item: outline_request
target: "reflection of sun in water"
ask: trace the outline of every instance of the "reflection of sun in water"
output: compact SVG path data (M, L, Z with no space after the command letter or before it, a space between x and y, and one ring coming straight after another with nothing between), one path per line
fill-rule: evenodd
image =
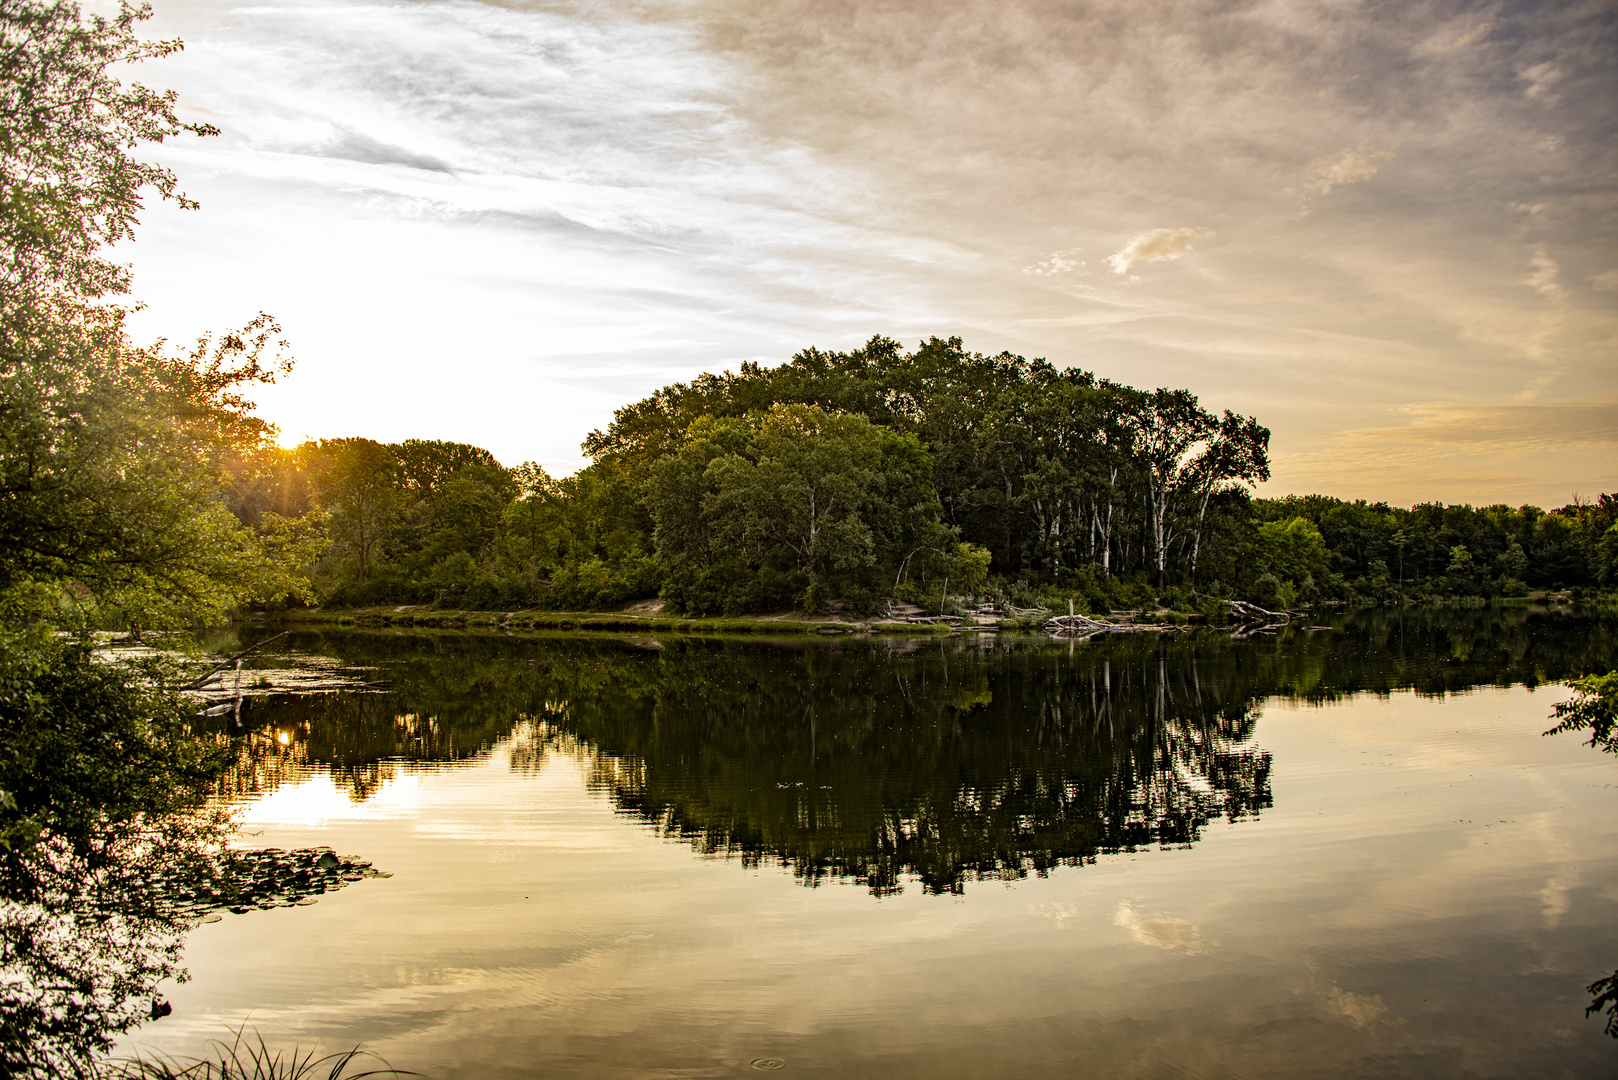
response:
M279 745L286 746L290 743L290 734L286 732L278 732L276 735L276 740Z
M279 787L243 810L240 820L244 826L278 825L312 827L320 827L334 820L344 821L390 819L416 812L420 803L419 776L407 773L385 779L371 796L357 803L346 788L338 785L329 774L321 773Z

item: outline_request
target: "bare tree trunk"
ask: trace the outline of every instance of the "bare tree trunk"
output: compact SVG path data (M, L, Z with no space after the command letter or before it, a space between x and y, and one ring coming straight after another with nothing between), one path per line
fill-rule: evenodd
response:
M1196 525L1193 533L1192 548L1189 563L1189 578L1193 588L1195 587L1196 569L1200 547L1200 539L1208 503L1211 496L1212 489L1210 485L1204 492L1201 501Z

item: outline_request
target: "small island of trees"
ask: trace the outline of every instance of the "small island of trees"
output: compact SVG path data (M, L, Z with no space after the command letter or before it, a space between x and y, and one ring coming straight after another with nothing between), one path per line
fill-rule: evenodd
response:
M1410 509L1317 496L1254 499L1251 487L1269 476L1269 431L1252 417L1207 411L1190 390L1140 390L1042 360L967 352L959 338L932 338L910 351L880 336L849 353L808 349L778 367L755 365L670 386L620 410L583 444L592 464L562 479L531 463L509 470L474 445L416 440L390 445L359 438L311 441L288 451L268 446L231 462L225 503L246 525L324 537L323 555L309 568L318 595L334 605L427 604L466 609L602 610L658 596L676 613L700 616L833 607L867 614L889 598L937 605L942 591L1000 597L1019 604L1073 598L1084 612L1235 597L1278 608L1323 601L1387 602L1460 597L1527 597L1532 590L1593 589L1612 584L1618 551L1618 500L1610 495L1557 508L1423 504Z

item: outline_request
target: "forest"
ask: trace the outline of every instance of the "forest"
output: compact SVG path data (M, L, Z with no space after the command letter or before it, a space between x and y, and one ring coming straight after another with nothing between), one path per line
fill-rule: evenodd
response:
M1316 496L1256 499L1251 488L1269 477L1269 430L1251 417L1205 409L1190 390L1140 390L1042 360L967 352L959 338L931 338L911 350L877 336L850 353L807 349L775 368L755 364L673 385L618 410L611 424L584 441L591 465L558 479L531 462L509 469L477 446L418 440L389 445L359 438L312 441L291 449L262 447L229 466L226 505L250 528L323 538L324 552L307 569L320 600L333 605L428 604L454 608L596 610L660 596L675 613L698 615L835 608L868 614L887 597L938 604L941 594L999 598L1024 605L1069 598L1088 611L1234 597L1282 608L1322 601L1375 602L1529 596L1531 591L1610 587L1618 554L1618 497L1554 508L1425 504L1409 509Z

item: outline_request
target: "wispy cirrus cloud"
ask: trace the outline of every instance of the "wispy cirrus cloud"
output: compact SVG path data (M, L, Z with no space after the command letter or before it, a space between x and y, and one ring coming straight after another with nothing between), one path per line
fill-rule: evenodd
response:
M1496 26L1493 21L1485 21L1453 38L1448 37L1447 33L1429 39L1418 48L1417 53L1440 54L1460 50L1486 39Z
M536 5L453 0L273 0L244 7L217 0L158 1L157 33L184 36L186 53L140 70L141 79L174 84L226 137L157 149L205 204L199 216L154 207L133 247L144 332L175 337L267 307L283 317L300 355L299 373L263 399L290 433L468 438L563 470L578 462L577 442L625 401L700 370L782 359L804 345L847 348L880 331L907 339L958 332L970 347L1037 354L1141 385L1190 385L1211 403L1257 414L1276 429L1277 475L1298 488L1325 489L1353 480L1314 448L1358 428L1360 418L1445 394L1508 405L1528 389L1549 401L1618 398L1610 346L1618 331L1607 280L1618 245L1618 107L1609 91L1618 15L1609 5L1494 6L1468 14L1429 6L1166 0L552 0ZM1498 459L1495 475L1553 498L1588 467L1532 452L1540 480ZM1212 247L1204 228L1218 229L1218 273L1139 274ZM1450 460L1438 430L1416 425L1401 452L1406 462ZM1453 470L1408 467L1428 482L1476 491L1461 460Z
M1518 78L1528 84L1524 91L1525 96L1549 107L1560 103L1561 95L1553 89L1564 77L1564 71L1553 62L1547 61L1530 66L1518 72Z

